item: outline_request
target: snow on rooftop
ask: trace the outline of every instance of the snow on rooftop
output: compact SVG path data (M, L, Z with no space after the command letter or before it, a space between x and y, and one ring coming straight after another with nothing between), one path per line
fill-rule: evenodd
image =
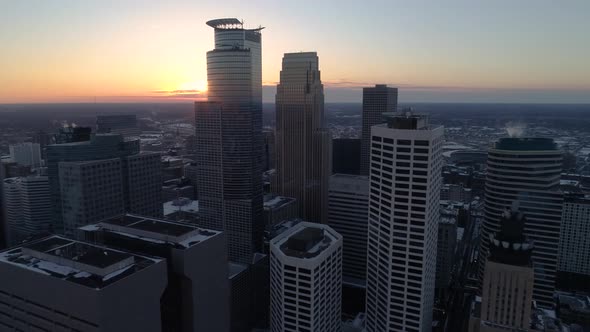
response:
M197 200L183 199L185 200L174 200L163 203L164 217L179 211L191 213L199 213L199 201Z

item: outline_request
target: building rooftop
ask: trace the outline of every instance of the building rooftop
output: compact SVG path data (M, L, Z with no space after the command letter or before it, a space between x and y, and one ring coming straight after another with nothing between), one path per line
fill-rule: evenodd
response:
M499 139L494 145L493 148L498 150L521 151L557 151L558 147L554 140L550 138L528 137L508 137Z
M300 222L300 223L273 239L272 244L280 249L287 256L304 259L316 257L332 245L338 240L343 237L327 225L305 222Z
M264 29L263 26L255 29L244 29L244 23L236 18L222 18L220 19L216 19L210 20L206 22L207 25L216 29L223 30L245 30L258 31Z
M266 200L266 196L265 198L264 205L264 209L273 209L271 210L277 209L288 204L290 204L296 201L296 199L291 197L280 196L276 196Z
M0 262L14 265L35 272L93 288L100 289L126 276L160 261L159 259L149 258L113 249L84 242L77 241L54 235L13 248L0 253Z
M193 200L186 198L182 197L177 199L163 203L164 217L179 211L191 213L199 213L199 200Z
M83 231L96 231L100 230L115 233L124 236L152 243L157 243L165 245L171 245L184 250L221 233L222 232L199 228L192 224L185 223L140 216L130 214L126 214L104 220L94 225L89 225L79 228Z

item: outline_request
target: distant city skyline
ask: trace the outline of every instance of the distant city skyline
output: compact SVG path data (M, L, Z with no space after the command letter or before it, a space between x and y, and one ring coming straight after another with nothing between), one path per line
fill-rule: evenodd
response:
M314 3L309 0L295 2L251 1L247 3L233 1L204 3L195 1L103 1L73 2L57 0L7 2L0 5L0 42L3 46L0 61L3 74L0 78L0 103L61 102L147 102L165 100L188 101L203 97L206 86L206 53L213 38L202 22L212 18L238 16L249 27L265 26L263 65L264 102L272 102L284 52L316 51L323 60L323 77L327 102L361 102L362 87L383 84L400 88L400 102L493 102L590 103L590 46L586 41L586 33L590 28L586 15L590 9L590 3L583 1L554 2L546 1L498 1L483 3L460 1L454 5L430 1L412 3L389 1L345 3L330 1Z

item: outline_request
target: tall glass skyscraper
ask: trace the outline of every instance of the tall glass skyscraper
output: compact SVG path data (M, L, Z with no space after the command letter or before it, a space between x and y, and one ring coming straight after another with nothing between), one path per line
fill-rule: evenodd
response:
M225 231L228 241L228 254L230 260L243 263L252 262L252 255L262 244L262 223L263 199L262 176L262 121L261 28L245 29L240 21L234 18L212 20L206 23L215 30L215 49L207 52L208 94L208 102L195 102L196 152L198 156L198 181L201 221L204 227Z
M320 79L319 60L316 52L302 52L298 53L288 53L284 55L276 97L276 142L277 190L280 195L297 198L300 209L300 216L307 221L327 223L327 203L329 178L331 170L330 135L324 124L324 101L323 86Z
M500 221L505 210L511 208L514 203L518 203L519 209L526 217L524 232L534 243L532 257L535 275L533 297L539 305L552 306L554 292L563 197L559 190L559 186L562 167L562 152L551 138L521 138L512 137L499 139L488 152L485 194L485 217L481 231L481 241L479 255L480 268L479 273L482 282L489 252L491 235L500 231Z

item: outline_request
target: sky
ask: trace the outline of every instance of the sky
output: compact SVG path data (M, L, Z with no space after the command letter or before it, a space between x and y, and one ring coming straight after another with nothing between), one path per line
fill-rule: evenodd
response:
M7 0L0 3L0 103L186 101L204 97L206 86L206 52L213 48L213 30L204 23L209 19L231 17L242 19L247 27L265 26L262 37L264 101L273 101L283 53L317 50L327 102L361 102L362 87L377 84L388 84L399 88L400 102L479 102L590 103L590 1L501 0L489 1L425 1L272 0L222 1L83 0Z

